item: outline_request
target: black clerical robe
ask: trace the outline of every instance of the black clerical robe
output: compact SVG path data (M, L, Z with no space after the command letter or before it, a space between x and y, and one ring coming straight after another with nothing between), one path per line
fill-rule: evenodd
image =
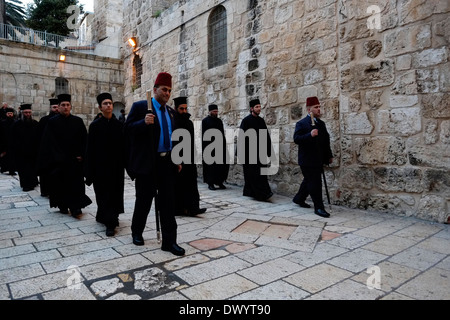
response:
M12 155L14 164L19 174L20 185L24 191L29 191L35 188L38 184L36 168L39 140L37 130L38 122L32 119L28 120L22 119L15 122L11 127L10 148Z
M111 119L101 117L91 123L89 127L88 140L85 161L86 184L93 184L97 205L97 209L96 220L104 224L108 227L115 228L118 224L118 218L119 214L124 213L124 188L125 166L125 148L124 141L123 124L113 115Z
M255 198L255 199L263 201L269 199L273 194L268 182L267 175L261 174L261 169L269 164L267 158L270 157L271 151L271 141L267 126L263 118L250 114L242 120L240 127L242 130L238 138L238 157L240 157L239 161L243 164L244 176L244 184L243 195ZM266 139L265 150L261 148L260 140L264 138ZM244 147L245 156L241 154ZM264 133L265 137L262 136Z
M49 195L50 207L57 207L63 210L69 208L72 212L84 208L93 202L85 193L84 173L83 164L86 149L87 135L87 130L81 118L73 115L66 116L58 115L49 119L42 138L38 159L38 174L45 173L49 174L50 178Z
M221 161L210 164L207 164L204 160L205 154L203 154L203 159L202 163L203 167L203 181L209 185L218 185L223 184L226 180L228 176L229 170L229 164L227 164L226 148L227 148L223 122L221 119L209 116L202 120L202 148L203 152L212 143L215 141L205 141L204 134L210 129L215 129L219 130L222 134L222 153L223 157ZM211 156L215 157L215 153Z
M175 113L174 119L175 129L185 129L189 133L190 157L190 161L184 162L182 164L182 170L176 175L175 192L177 200L176 203L176 214L184 214L185 210L190 211L194 211L199 209L200 195L199 196L197 177L198 177L197 168L195 161L195 148L194 139L195 141L194 125L190 119L191 115L188 113L181 114ZM183 144L188 144L182 140Z

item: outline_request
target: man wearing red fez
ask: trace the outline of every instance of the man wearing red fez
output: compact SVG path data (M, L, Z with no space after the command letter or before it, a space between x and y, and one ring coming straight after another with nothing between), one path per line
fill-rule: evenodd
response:
M330 137L324 122L321 119L321 106L317 97L308 97L306 103L307 113L306 117L297 122L294 134L294 141L298 146L298 161L304 178L301 184L298 192L293 199L293 202L304 208L310 208L311 206L305 202L308 195L310 195L314 205L314 213L327 219L330 215L324 208L322 193L322 184L321 175L323 170L323 166L332 163L333 159L332 152L330 146Z
M167 105L171 95L172 85L172 77L169 73L161 72L156 78L153 90L153 97L150 101L151 105L145 100L133 103L125 125L125 129L127 149L127 156L126 170L131 179L135 181L136 198L131 228L132 232L132 239L134 244L140 246L144 245L143 234L154 196L155 198L155 209L159 214L161 222L162 242L161 250L170 252L175 255L180 256L185 255L185 250L177 245L177 225L175 217L175 210L174 187L175 176L181 168L173 163L171 155L172 147L171 135L175 128L174 121L174 110Z

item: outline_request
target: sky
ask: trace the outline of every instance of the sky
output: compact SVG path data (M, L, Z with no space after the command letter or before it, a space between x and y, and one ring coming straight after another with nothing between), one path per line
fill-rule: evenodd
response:
M94 8L94 0L79 0L78 2L83 5L85 11L93 12L94 11L93 6ZM32 0L21 0L21 1L24 5L25 9L27 5L29 3L34 3L34 1Z

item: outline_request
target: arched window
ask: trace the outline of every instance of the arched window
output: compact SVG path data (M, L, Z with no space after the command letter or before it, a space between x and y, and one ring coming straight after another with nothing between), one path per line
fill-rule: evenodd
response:
M141 87L142 66L141 57L140 59L139 55L135 55L133 61L133 88L136 89Z
M212 12L209 18L208 25L208 67L213 68L227 63L227 22L226 9L222 6L217 6Z
M59 77L55 79L55 95L57 96L61 94L68 94L69 92L69 83L67 79L60 77Z

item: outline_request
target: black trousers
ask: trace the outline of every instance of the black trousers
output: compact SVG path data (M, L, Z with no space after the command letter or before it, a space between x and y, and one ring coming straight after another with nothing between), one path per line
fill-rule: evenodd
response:
M157 174L156 185L154 177L147 175L140 175L136 177L135 182L136 197L131 229L133 235L140 235L144 232L147 220L152 204L153 199L156 195L156 208L160 213L160 221L163 245L176 243L177 237L177 223L175 217L175 208L174 179L177 168L172 162L169 154L165 157L156 156L157 168L156 172Z
M294 198L295 201L300 202L304 202L309 194L314 204L314 209L324 209L323 199L322 192L322 182L321 177L322 171L322 167L312 166L300 166L304 178L297 193Z

